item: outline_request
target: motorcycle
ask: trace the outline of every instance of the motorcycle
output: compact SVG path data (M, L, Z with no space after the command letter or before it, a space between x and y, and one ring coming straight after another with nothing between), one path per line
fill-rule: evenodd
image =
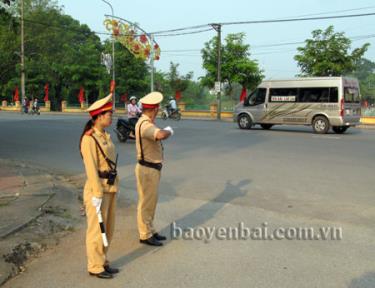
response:
M39 107L35 107L33 106L31 110L29 112L30 115L34 115L37 114L35 115L40 115L40 111Z
M179 110L180 109L176 109L172 111L171 110L170 106L167 105L163 110L161 114L161 117L163 120L167 120L168 118L173 119L179 121L181 118L181 114Z
M120 142L126 142L128 139L135 140L135 127L136 121L128 119L129 118L118 118L117 125L116 123L116 127L114 130L116 134L119 141ZM138 115L139 119L140 115Z

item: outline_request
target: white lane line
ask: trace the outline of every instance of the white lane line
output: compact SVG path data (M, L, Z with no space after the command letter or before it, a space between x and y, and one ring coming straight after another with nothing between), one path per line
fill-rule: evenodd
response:
M330 136L316 135L311 136L314 138L324 139L328 139L337 140L342 139L342 137L334 136Z

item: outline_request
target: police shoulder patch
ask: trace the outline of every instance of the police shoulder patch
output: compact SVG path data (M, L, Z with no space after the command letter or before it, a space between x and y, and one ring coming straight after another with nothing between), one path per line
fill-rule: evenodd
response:
M95 130L92 129L88 130L85 134L85 135L89 136L93 136L92 135L94 131Z

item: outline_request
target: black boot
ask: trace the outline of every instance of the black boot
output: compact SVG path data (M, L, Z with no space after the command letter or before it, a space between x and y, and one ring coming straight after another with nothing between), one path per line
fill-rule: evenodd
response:
M89 275L94 276L101 279L112 279L113 277L114 276L106 271L102 271L104 272L97 273L93 273L89 272Z
M152 246L160 246L164 245L155 238L154 237L154 236L151 237L145 240L140 240L140 243Z
M105 265L104 267L105 271L111 274L115 274L119 273L119 269L115 268L111 268L109 265Z
M168 239L164 236L157 233L156 232L153 236L156 240L160 241L164 241Z

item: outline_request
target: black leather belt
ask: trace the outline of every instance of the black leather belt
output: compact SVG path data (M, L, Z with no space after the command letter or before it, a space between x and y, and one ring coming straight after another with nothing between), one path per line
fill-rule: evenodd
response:
M143 160L138 160L138 163L143 166L150 168L157 169L155 170L161 171L162 167L162 163L154 163Z
M98 171L99 178L106 179L110 178L109 177L109 172L107 171L101 172L103 171Z

